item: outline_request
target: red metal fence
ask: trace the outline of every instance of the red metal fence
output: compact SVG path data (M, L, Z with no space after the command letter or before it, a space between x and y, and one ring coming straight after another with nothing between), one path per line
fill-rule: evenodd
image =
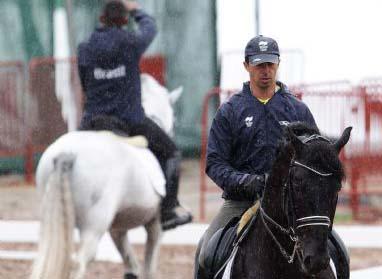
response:
M15 167L14 161L20 160L19 169L25 168L25 161L21 160L27 155L26 142L27 144L28 124L26 120L28 113L24 96L24 93L26 89L25 70L24 64L18 60L14 62L0 62L0 144L0 158L11 157L15 159L12 161L0 161L1 169L12 167Z
M26 132L26 122L24 117L25 113L25 102L23 94L25 90L24 67L23 62L10 62L8 63L0 63L0 120L0 155L11 155L25 146Z
M341 194L341 199L346 207L350 209L353 218L360 220L374 220L382 217L380 203L382 195L382 89L382 79L368 79L353 87L348 81L295 86L291 90L308 105L312 112L321 131L328 136L339 137L346 126L353 126L352 137L341 156L345 165L347 176L347 182ZM205 163L207 136L209 126L208 122L212 98L224 100L234 92L215 88L206 94L203 106L201 144L200 179L200 219L204 221L206 214L206 195L211 192L215 194L219 188L215 185L209 187L205 173Z

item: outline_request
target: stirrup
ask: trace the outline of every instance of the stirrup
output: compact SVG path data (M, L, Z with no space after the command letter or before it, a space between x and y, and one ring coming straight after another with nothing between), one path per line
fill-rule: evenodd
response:
M167 230L172 229L178 226L186 224L191 222L193 218L192 214L188 211L182 214L178 214L176 213L175 208L170 211L164 214L163 218L162 219L162 230Z
M167 220L162 223L162 230L164 231L172 229L178 226L186 224L191 222L193 218L191 214L189 213L185 216L176 216L176 218L174 218Z

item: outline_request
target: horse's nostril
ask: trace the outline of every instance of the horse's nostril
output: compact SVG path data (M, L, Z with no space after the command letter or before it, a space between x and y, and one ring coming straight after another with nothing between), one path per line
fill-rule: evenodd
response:
M329 257L321 256L323 257L315 257L311 255L307 256L305 256L303 260L303 264L305 268L306 271L313 274L317 273L327 267L329 263Z

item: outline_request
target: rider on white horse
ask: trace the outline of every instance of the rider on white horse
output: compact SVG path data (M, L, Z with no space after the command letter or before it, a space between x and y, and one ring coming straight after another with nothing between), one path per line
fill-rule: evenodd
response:
M78 63L80 79L86 98L83 117L80 126L80 130L113 130L130 136L141 135L147 137L149 149L156 155L166 177L166 195L162 202L162 226L164 230L173 228L177 226L191 222L193 216L188 212L180 213L177 209L179 205L178 197L179 171L181 155L172 139L155 123L145 115L141 100L141 84L139 66L139 61L143 53L153 40L157 32L154 19L139 8L136 2L124 0L126 1L110 1L105 4L100 19L103 26L95 30L88 41L80 44L78 51ZM128 13L133 18L139 28L138 32L128 31L121 28L128 23Z

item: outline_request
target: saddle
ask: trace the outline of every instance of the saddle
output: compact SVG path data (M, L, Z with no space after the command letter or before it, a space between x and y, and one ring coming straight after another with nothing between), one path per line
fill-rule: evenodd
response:
M128 132L128 127L123 121L118 118L114 116L106 115L100 114L102 115L96 115L87 120L81 123L81 130L86 130L97 131L102 134L112 137L115 139L122 141L133 146L145 148L149 147L148 146L148 141L145 137L140 135L134 136L129 136L127 130Z
M106 135L115 139L121 141L125 143L136 147L147 148L148 146L148 141L145 137L141 135L133 136L125 136L117 134L111 131L103 130L105 131L97 131L98 133Z
M250 207L241 217L234 217L222 228L215 232L207 244L206 251L203 261L204 265L204 271L208 278L221 278L222 274L222 268L227 262L230 256L235 245L244 238L255 218L259 205L258 201L254 206Z
M349 279L350 277L350 258L347 250L342 240L336 232L335 230L332 230L329 235L328 244L329 251L330 257L334 263L336 270L337 275L337 279Z
M227 224L226 226L218 230L211 238L207 244L207 250L206 248L205 258L203 259L204 265L204 271L207 277L206 278L213 279L220 269L228 259L232 251L234 242L237 237L237 230L239 223L240 217L233 217Z

